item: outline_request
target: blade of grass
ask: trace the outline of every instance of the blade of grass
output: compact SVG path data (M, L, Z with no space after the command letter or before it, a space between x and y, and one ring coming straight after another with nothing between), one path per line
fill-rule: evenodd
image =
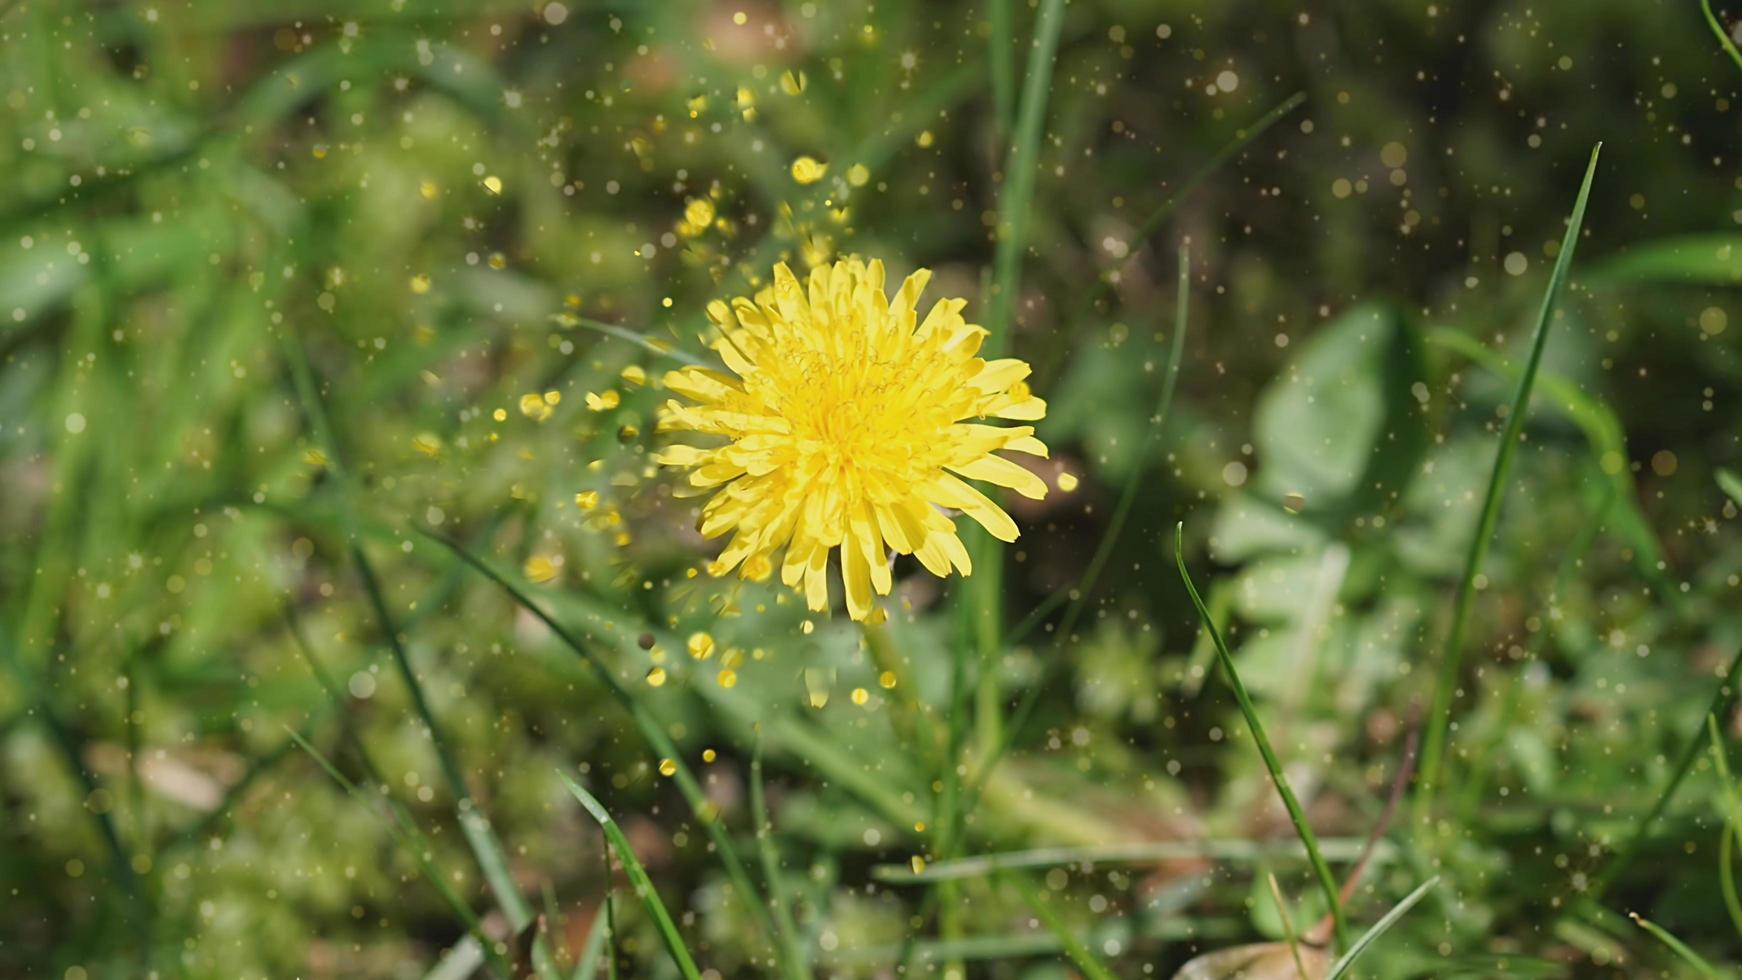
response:
M1298 980L1310 980L1307 970L1301 956L1297 932L1286 901L1282 893L1275 874L1266 872L1266 881L1284 931L1285 938L1296 970Z
M889 884L913 884L931 881L976 878L1014 870L1084 865L1133 864L1137 865L1178 861L1198 861L1255 862L1308 856L1299 841L1254 841L1241 839L1213 840L1164 841L1079 847L1055 847L978 855L927 864L923 870L915 872L907 865L896 864L876 865L872 870L873 880ZM1330 859L1349 861L1358 860L1365 850L1366 841L1356 838L1328 838L1319 842L1323 853Z
M651 916L661 937L682 975L689 980L700 980L700 973L669 913L623 832L598 800L566 774L559 771L559 776L570 791L600 826L619 858L638 898Z
M1250 125L1236 130L1235 138L1223 146L1181 184L1179 188L1147 215L1132 237L1134 243L1145 240L1169 220L1180 204L1226 163L1283 118L1305 103L1307 97L1304 92L1295 92ZM1110 291L1125 268L1139 259L1142 250L1133 248L1126 258L1103 276L1084 301L1086 307L1091 307Z
M1710 0L1701 0L1702 11L1706 20L1712 31L1719 41L1721 46L1738 68L1742 68L1742 55L1726 30L1714 13Z
M37 680L17 658L4 625L0 623L0 657L31 705L35 714L49 734L51 741L82 789L84 798L89 799L100 788L95 776L85 765L84 737L64 721ZM113 875L129 905L137 899L139 883L114 819L108 810L86 806L80 808L90 813L108 853Z
M711 839L733 884L745 897L765 936L778 948L777 934L765 903L752 885L747 869L721 824L716 809L707 799L699 783L670 736L634 692L623 684L599 654L496 570L455 541L419 529L418 533L447 549L461 561L497 585L517 604L542 622L565 645L593 670L612 695L628 712L643 736L658 755L673 762L675 769L672 778L694 814Z
M1326 980L1336 980L1346 974L1359 956L1429 893L1440 880L1437 875L1425 881L1391 909L1371 927L1334 963L1326 976Z
M1088 565L1072 589L1056 591L1040 604L1012 631L1008 643L1014 645L1023 641L1067 595L1076 595L1062 620L1058 634L1065 638L1076 624L1118 541L1137 497L1145 471L1143 467L1158 442L1176 390L1188 317L1190 261L1189 246L1182 243L1179 252L1179 265L1173 333L1166 370L1158 400L1137 459L1124 484L1114 510ZM1007 725L1001 727L998 740L989 748L970 783L969 800L974 800L1007 749L1023 732L1042 693L1051 688L1052 675L1060 669L1056 659L1047 660L1041 679L1028 687Z
M1738 506L1742 506L1742 477L1730 470L1721 468L1717 471L1716 480L1720 487Z
M990 360L1010 349L1016 297L1020 287L1021 266L1033 200L1039 150L1055 58L1064 15L1065 0L1042 0L1018 105L1016 125L1006 162L998 203L998 231L994 254L988 329L983 356ZM975 708L978 740L982 746L996 745L1001 725L1001 697L996 661L1001 648L1003 556L1000 543L976 526L966 542L977 574L967 581L964 608L968 635L972 636L980 667Z
M612 915L610 911L611 896L607 893L589 928L570 980L593 980L597 973L599 957L604 950Z
M1064 953L1089 980L1115 980L1114 975L1072 931L1070 927L1052 906L1051 901L1020 875L1009 875L1005 877L1022 895L1025 903L1060 943Z
M989 72L994 100L994 119L996 136L1001 142L1010 131L1014 83L1014 30L1011 6L1013 0L989 0Z
M1127 476L1114 510L1091 559L1073 588L1053 593L1012 631L1010 644L1020 643L1056 606L1061 596L1076 594L1061 621L1058 634L1067 637L1079 618L1121 535L1145 475L1144 463L1151 457L1159 441L1177 386L1188 319L1190 284L1190 248L1182 242L1178 255L1178 270L1173 335L1170 342L1168 360L1159 395L1135 463ZM1045 685L1036 685L1030 693L1036 692ZM1025 716L1020 708L1017 717Z
M780 875L779 861L773 843L773 830L766 803L763 770L763 747L759 732L754 742L751 766L750 800L759 857L778 934L777 938L786 954L783 958L783 965L790 976L802 979L810 974L809 958L791 913L791 899Z
M567 313L552 314L551 320L563 326L580 327L630 343L659 356L669 358L690 366L712 367L708 362L673 345L654 339L625 327Z
M1559 293L1567 275L1578 242L1602 144L1598 143L1593 150L1568 223L1567 229L1538 314L1529 357L1512 400L1475 531L1462 570L1432 706L1426 725L1424 750L1415 799L1418 826L1425 823L1431 809L1449 729L1453 695L1460 673L1463 642L1475 591L1475 581L1489 549L1511 465L1526 416Z
M439 768L454 798L461 829L499 906L507 917L511 931L517 935L534 920L531 907L512 880L504 848L474 802L444 732L431 707L402 642L400 630L388 608L374 570L363 551L357 525L351 482L306 356L295 334L287 330L279 337L304 414L337 485L340 520L346 529L347 547L371 609L385 638L396 668L411 697L414 708L436 752ZM558 980L550 950L543 936L534 938L533 959L542 980Z
M1738 896L1732 861L1732 845L1737 834L1742 832L1742 801L1738 797L1716 718L1708 714L1707 725L1711 750L1718 772L1724 809L1724 826L1721 831L1719 860L1720 886L1726 909L1734 928L1742 936L1742 899Z
M1677 937L1657 924L1635 913L1629 913L1629 917L1639 926L1652 935L1697 973L1712 980L1721 980L1725 976Z
M495 975L499 977L512 976L512 970L502 956L498 944L484 932L481 919L450 887L447 879L433 863L434 846L398 802L387 796L373 796L343 775L332 762L298 731L285 727L289 737L320 766L333 781L373 812L377 812L371 804L377 799L383 800L393 819L389 823L389 830L406 850L414 856L424 877L434 886L444 901L478 942Z
M1597 902L1636 856L1657 820L1661 817L1698 758L1703 741L1700 731L1691 732L1669 780L1627 843L1608 864L1592 884L1588 897L1591 902ZM1726 717L1737 699L1737 685L1742 676L1742 648L1738 648L1715 692L1705 714L1712 717Z
M1179 573L1205 629L1210 632L1223 673L1233 692L1276 789L1281 797L1309 858L1326 899L1332 918L1337 947L1345 950L1350 948L1346 922L1336 882L1319 848L1316 838L1271 746L1255 708L1236 670L1231 653L1208 611L1186 568L1183 553L1183 522L1176 524L1175 553Z
M1735 930L1742 936L1742 897L1739 897L1733 868L1734 845L1738 832L1735 823L1727 823L1721 835L1720 844L1720 885L1727 913Z

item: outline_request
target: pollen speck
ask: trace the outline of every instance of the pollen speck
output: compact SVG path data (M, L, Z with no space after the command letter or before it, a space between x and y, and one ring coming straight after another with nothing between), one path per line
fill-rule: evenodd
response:
M808 155L803 155L794 160L791 166L791 175L794 181L802 185L807 185L815 183L823 178L827 171L827 165Z

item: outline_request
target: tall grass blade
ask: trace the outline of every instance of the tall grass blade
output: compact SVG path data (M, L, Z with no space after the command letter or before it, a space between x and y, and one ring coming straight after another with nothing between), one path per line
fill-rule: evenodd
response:
M404 808L389 796L374 797L349 779L301 733L287 727L288 736L321 767L329 777L349 795L376 813L372 804L378 799L383 800L392 817L389 828L402 847L417 860L420 871L473 936L498 977L512 976L512 969L502 955L498 944L484 932L481 919L451 888L445 875L433 863L434 846L416 825Z
M1089 980L1115 980L1115 976L1076 935L1053 907L1049 898L1041 893L1020 875L1011 875L1006 878L1022 895L1025 903L1059 942L1065 954Z
M779 860L773 844L773 826L767 810L763 772L763 745L758 731L752 754L750 796L755 838L769 900L772 907L780 944L785 953L782 964L789 976L802 979L810 974L808 955L791 912L791 899L780 876Z
M1719 862L1720 888L1727 912L1737 933L1742 935L1742 897L1738 896L1732 861L1733 840L1742 829L1742 801L1738 797L1716 718L1708 714L1706 720L1711 750L1719 777L1725 824L1721 830Z
M1714 980L1722 980L1726 976L1674 935L1655 923L1635 913L1630 913L1630 918L1639 926L1652 935L1699 975Z
M1738 68L1742 68L1742 53L1731 38L1728 32L1716 16L1711 5L1711 0L1701 0L1702 11L1706 21L1714 34L1719 41L1721 46Z
M619 858L638 898L651 916L676 965L686 980L700 980L700 973L675 924L623 832L598 800L566 774L558 772L564 784L600 826Z
M1647 814L1627 842L1592 884L1587 897L1593 902L1598 901L1635 857L1698 759L1703 742L1702 734L1696 730L1688 738L1669 779ZM1706 713L1707 717L1726 717L1738 698L1737 684L1742 678L1742 648L1739 648L1714 692Z
M652 748L663 758L670 759L674 766L673 781L714 844L731 881L744 897L768 940L778 945L777 933L764 902L752 884L746 866L721 824L716 811L670 736L632 690L625 686L599 654L496 570L455 541L419 529L420 534L447 549L461 561L497 585L517 604L542 622L566 646L591 668L612 695L630 714L637 727Z
M1020 287L1022 254L1026 248L1042 129L1065 4L1062 0L1043 0L1034 36L1019 106L1016 127L1004 170L1004 183L998 200L998 234L995 248L985 358L997 358L1010 348L1015 303ZM969 538L977 574L968 580L970 620L983 667L978 707L984 725L996 718L998 710L996 676L990 667L999 647L1002 554L988 534L976 533Z
M1601 142L1594 147L1538 315L1529 356L1513 398L1489 480L1478 523L1464 562L1431 710L1426 726L1423 758L1415 800L1418 825L1424 822L1431 808L1448 735L1453 696L1460 674L1463 642L1475 591L1475 580L1485 560L1498 518L1499 507L1530 401L1560 291L1568 273L1579 237L1601 149Z
M1328 904L1339 949L1349 949L1347 925L1336 881L1324 859L1315 836L1271 746L1255 708L1236 670L1230 650L1206 607L1187 570L1183 555L1183 522L1176 524L1175 553L1179 573L1205 629L1209 632L1226 679L1235 696L1274 785L1280 795L1304 847Z
M1280 886L1274 873L1266 873L1266 881L1284 932L1284 937L1296 970L1297 980L1311 980L1306 966L1302 959L1298 934L1287 902L1281 891Z
M1434 876L1421 884L1390 910L1360 937L1332 966L1325 980L1336 980L1346 974L1359 956L1428 894L1440 880L1438 876Z
M989 28L989 71L993 95L995 131L999 140L1003 140L1010 131L1014 90L1014 32L1012 10L1013 0L988 0Z
M986 854L929 863L919 872L904 864L888 864L873 866L872 879L893 885L985 877L1006 871L1084 865L1141 865L1180 861L1200 861L1248 863L1308 857L1299 841L1257 841L1242 839L1210 839L1202 840L1151 841L1079 847L1054 847ZM1340 837L1320 840L1321 851L1329 860L1358 861L1366 850L1364 839ZM1382 841L1374 851L1388 857L1394 852Z
M585 938L570 980L593 980L598 970L598 961L605 948L609 930L610 921L613 916L610 910L611 896L607 894L596 913Z
M516 886L509 871L506 852L487 821L477 809L443 729L433 711L402 642L399 627L388 608L374 569L363 551L357 525L352 484L302 346L293 333L287 331L281 335L282 346L305 417L337 483L339 516L346 532L347 549L363 586L368 603L386 640L394 665L409 693L416 712L437 754L438 766L454 799L461 829L496 900L508 920L511 931L518 936L533 920L532 908ZM554 962L544 937L534 937L532 957L541 980L557 980Z
M1734 471L1722 468L1717 471L1716 480L1720 487L1738 506L1742 506L1742 476L1738 476Z

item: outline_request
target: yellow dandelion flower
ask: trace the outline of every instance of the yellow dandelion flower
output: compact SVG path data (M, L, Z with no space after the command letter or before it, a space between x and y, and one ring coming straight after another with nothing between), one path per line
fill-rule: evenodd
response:
M812 270L806 288L785 264L775 266L773 284L755 297L709 304L709 315L722 334L713 346L729 371L692 367L667 373L665 387L694 404L670 400L662 410L661 431L694 433L711 445L670 445L657 458L664 465L688 468L691 487L714 494L702 509L700 529L706 537L733 536L709 572L761 580L778 571L783 584L802 589L811 610L828 608L828 557L838 548L849 615L862 621L872 614L875 595L889 595L892 586L889 552L914 555L933 575L970 574L970 558L946 509L963 512L1004 542L1016 540L1018 529L1009 515L963 478L1004 486L1037 500L1048 490L1038 475L996 453L1006 450L1044 457L1048 453L1031 426L996 426L986 420L1034 421L1044 417L1045 404L1022 383L1031 367L1020 359L985 360L976 356L986 330L963 320L964 299L940 299L922 319L916 307L931 272L919 269L888 297L882 263L848 259Z

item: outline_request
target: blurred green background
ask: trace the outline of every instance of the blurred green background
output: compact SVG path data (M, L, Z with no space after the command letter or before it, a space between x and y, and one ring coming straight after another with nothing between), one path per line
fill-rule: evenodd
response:
M599 948L628 976L678 976L656 929L558 772L591 788L621 824L706 976L771 976L776 945L646 729L664 732L758 887L773 890L817 976L1053 976L1170 976L1191 958L1308 932L1326 910L1173 567L1173 524L1334 868L1379 838L1347 904L1357 935L1433 874L1440 880L1360 961L1365 976L1699 976L1701 968L1625 918L1646 915L1720 972L1742 959L1742 907L1727 888L1726 784L1706 751L1634 857L1595 887L1670 779L1742 638L1742 533L1717 471L1742 466L1742 308L1742 78L1692 0L1296 3L1078 0L1063 5L1055 58L1024 92L1042 9L1031 3L502 0L14 0L0 9L0 976L26 977L463 977L482 970L604 977ZM1045 478L1081 485L1012 507L1025 533L1003 553L991 647L962 608L967 585L906 567L888 625L865 632L768 588L696 576L714 549L651 461L665 355L599 326L702 354L706 302L752 291L782 257L801 267L849 252L937 272L930 297L957 295L987 324L1011 145L1028 108L1042 113L1008 337L1049 406ZM1384 811L1429 710L1459 577L1512 393L1587 158L1601 140L1602 160L1466 635L1442 782L1427 822ZM627 692L617 698L571 646L424 532L459 541L566 625ZM1171 340L1186 330L1176 398L1155 427ZM750 758L761 743L770 831L758 842ZM1016 873L949 861L1052 847ZM1181 245L1190 245L1187 322L1174 321ZM821 181L792 179L800 155L827 165ZM1130 480L1138 487L1128 522L1109 520ZM1106 572L1081 588L1103 539Z

